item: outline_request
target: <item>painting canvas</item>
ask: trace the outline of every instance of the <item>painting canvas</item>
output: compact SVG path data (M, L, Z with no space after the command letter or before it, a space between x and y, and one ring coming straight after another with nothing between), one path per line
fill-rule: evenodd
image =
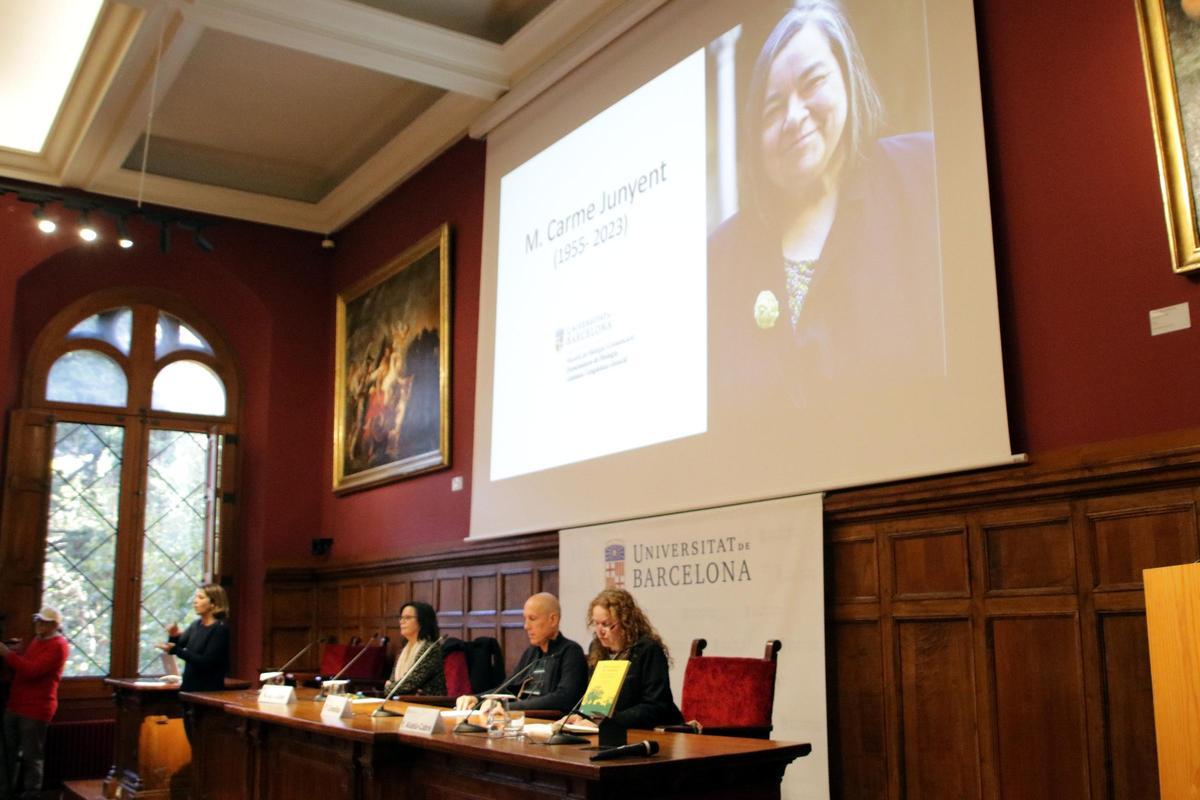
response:
M1196 216L1200 202L1200 0L1137 0L1145 66L1151 105L1174 272L1184 272L1200 269L1200 219Z
M353 490L449 466L449 227L444 224L398 257L337 295L334 461L333 488L336 492Z

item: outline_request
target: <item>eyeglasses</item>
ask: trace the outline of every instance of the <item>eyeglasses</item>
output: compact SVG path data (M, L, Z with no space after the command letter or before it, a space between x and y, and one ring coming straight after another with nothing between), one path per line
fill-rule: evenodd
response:
M417 619L417 615L402 615L398 618L402 621L409 620L407 621L412 621Z
M589 623L591 627L608 632L618 627L620 623L614 619L606 622L601 622L593 620Z

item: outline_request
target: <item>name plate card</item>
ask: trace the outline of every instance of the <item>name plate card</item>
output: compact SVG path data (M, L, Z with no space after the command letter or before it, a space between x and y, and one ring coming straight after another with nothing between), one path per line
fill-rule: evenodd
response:
M405 712L400 732L426 735L444 732L441 714L441 709L434 708L409 706Z
M347 695L330 695L325 701L321 711L322 718L348 718L353 716L352 698Z
M297 702L297 700L294 687L283 685L273 684L269 684L261 687L257 700L260 703L279 704L288 704Z

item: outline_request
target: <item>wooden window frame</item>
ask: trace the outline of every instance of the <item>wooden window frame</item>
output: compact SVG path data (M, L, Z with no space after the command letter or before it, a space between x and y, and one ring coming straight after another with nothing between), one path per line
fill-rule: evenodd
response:
M6 617L5 636L26 636L32 632L31 615L40 606L51 480L47 470L54 447L53 427L62 421L125 427L116 557L117 577L114 587L114 621L136 610L140 601L146 452L150 429L161 428L223 435L219 485L216 490L217 537L211 579L233 592L237 547L235 504L238 482L238 422L242 403L240 374L232 350L218 330L184 300L159 290L112 289L96 292L63 308L44 326L31 347L25 365L21 408L11 413L3 510L0 520L0 585L12 588L0 597L0 613ZM126 405L112 407L45 400L49 371L60 356L74 350L96 350L114 359L127 377ZM154 327L160 310L176 317L205 339L213 353L185 349L156 358L153 337L132 338L128 356L104 340L67 336L76 325L95 314L118 307L133 310L132 333ZM161 368L181 360L195 361L211 368L224 384L226 397L225 415L200 415L150 409L153 382ZM128 622L113 625L109 675L123 677L137 673L137 627ZM100 677L64 678L59 699L89 706L108 694Z

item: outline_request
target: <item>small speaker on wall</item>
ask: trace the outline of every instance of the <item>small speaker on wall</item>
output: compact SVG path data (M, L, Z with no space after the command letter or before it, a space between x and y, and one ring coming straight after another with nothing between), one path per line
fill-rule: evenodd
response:
M311 541L311 551L313 556L320 556L328 554L332 548L333 542L333 538L313 538Z

